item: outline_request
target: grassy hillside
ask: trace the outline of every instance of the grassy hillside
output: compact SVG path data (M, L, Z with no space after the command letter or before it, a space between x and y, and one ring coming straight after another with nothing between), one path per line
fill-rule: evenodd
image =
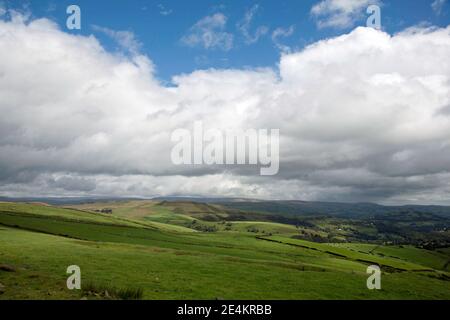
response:
M97 299L108 298L104 288L128 289L136 292L142 290L143 299L405 299L450 299L449 272L445 265L450 256L448 249L431 251L413 247L387 246L351 243L318 243L292 238L298 227L266 221L231 221L226 211L214 206L183 206L179 204L131 201L133 202L88 204L76 209L59 208L38 204L0 203L0 283L3 287L0 299ZM381 291L371 291L366 288L366 267L371 264L379 264L383 270ZM80 265L85 290L71 291L66 288L66 268L70 265ZM216 232L202 232L187 227L193 220L200 224L218 226ZM222 217L222 221L201 220L208 215ZM106 208L113 208L113 214L104 214L94 211Z

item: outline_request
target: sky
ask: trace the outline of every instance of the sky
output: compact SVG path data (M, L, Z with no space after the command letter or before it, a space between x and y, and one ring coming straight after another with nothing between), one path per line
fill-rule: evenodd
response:
M380 1L341 1L345 3L358 2L363 4L355 10L338 11L317 15L312 14L312 8L321 1L307 0L276 1L270 0L256 1L220 1L202 0L188 1L102 0L68 1L64 0L2 1L10 7L28 9L34 18L47 17L58 23L60 27L64 27L68 16L65 9L71 4L77 4L81 9L83 22L81 30L74 30L69 33L87 35L94 34L108 50L117 50L117 44L97 27L118 31L131 32L136 42L140 44L140 50L152 60L156 67L156 77L169 83L173 76L183 73L189 73L198 69L215 68L241 68L274 67L278 64L282 47L287 47L291 50L299 50L319 40L351 31L355 26L365 26L368 15L364 13L369 4L380 4L382 11L383 29L391 34L408 27L423 23L444 27L449 23L450 11L447 1L439 0L444 4L432 6L433 0L415 0L412 6L410 0ZM216 35L224 34L231 38L229 46L220 42L205 48L205 43L186 43L186 39L191 33L190 29L203 19L220 15L224 17L223 25L210 26ZM323 26L324 22L335 17L345 17L342 21L336 20L335 25ZM278 35L274 41L274 32Z
M0 196L131 196L148 197L166 195L211 196L388 203L450 204L450 6L447 0L388 1L384 0L239 1L12 1L0 0L0 162ZM216 129L280 129L280 170L276 176L261 177L256 168L249 166L176 166L171 161L171 134L178 128L191 128L196 120ZM66 8L73 3L81 8L81 30L68 30ZM377 4L381 11L381 29L366 27L367 7Z

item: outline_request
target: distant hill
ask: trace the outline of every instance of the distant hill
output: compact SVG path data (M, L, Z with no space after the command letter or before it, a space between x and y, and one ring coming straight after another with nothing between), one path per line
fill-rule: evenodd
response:
M409 214L415 213L432 214L446 217L450 217L450 206L426 205L387 206L371 203L351 203L329 202L311 202L295 200L291 201L279 201L238 198L218 198L184 197L159 197L154 200L177 201L186 201L215 204L220 204L231 209L269 213L276 213L302 215L327 215L349 217L363 217L385 215L391 214L395 215L404 213Z
M33 203L37 202L49 204L54 205L65 205L102 202L118 201L137 200L146 200L142 198L123 197L125 198L115 197L16 197L18 198L12 197L0 197L0 201L7 202L33 202Z
M177 202L192 202L212 204L219 204L230 209L276 214L303 215L327 215L351 218L383 216L384 215L413 214L417 213L438 215L444 217L450 217L450 206L423 205L386 206L373 203L352 203L330 202L314 202L295 200L289 201L279 200L266 200L242 198L230 198L186 197L168 196L151 198L151 200ZM0 197L0 201L29 202L41 202L56 205L65 205L100 202L136 200L146 200L142 198L128 197L123 198L117 197L51 197L47 198L43 197L30 197L18 198Z

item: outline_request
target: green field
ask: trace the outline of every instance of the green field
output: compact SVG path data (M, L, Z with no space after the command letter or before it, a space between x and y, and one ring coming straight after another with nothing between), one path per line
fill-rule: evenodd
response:
M125 201L78 205L71 208L61 208L40 204L0 203L0 299L105 299L104 288L142 290L142 299L446 299L450 299L450 275L448 263L450 256L448 248L429 250L408 246L391 246L361 243L319 243L293 238L299 232L296 226L268 221L232 221L234 215L219 206L181 203L161 203L154 201ZM77 264L81 269L82 286L92 289L71 291L66 288L66 267ZM376 263L382 268L382 290L368 290L366 286L366 267ZM112 209L113 214L103 214L97 211L106 208ZM202 232L203 227L211 228L212 232Z

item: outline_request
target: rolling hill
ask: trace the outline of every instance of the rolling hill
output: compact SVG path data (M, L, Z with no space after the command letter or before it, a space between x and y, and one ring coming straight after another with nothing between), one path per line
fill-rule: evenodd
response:
M301 230L320 233L316 225L304 227L267 220L273 215L240 211L219 204L146 200L127 200L89 203L60 207L39 203L0 203L0 281L2 289L0 299L106 299L123 298L164 299L450 299L449 285L450 275L449 264L450 252L448 248L436 248L428 250L411 245L391 245L351 242L334 242L320 243L298 238ZM366 288L366 267L374 263L382 267L382 290L372 292ZM82 291L71 291L66 288L66 268L71 265L79 265L82 272ZM105 208L112 209L110 214L100 213ZM128 296L122 292L135 292Z

